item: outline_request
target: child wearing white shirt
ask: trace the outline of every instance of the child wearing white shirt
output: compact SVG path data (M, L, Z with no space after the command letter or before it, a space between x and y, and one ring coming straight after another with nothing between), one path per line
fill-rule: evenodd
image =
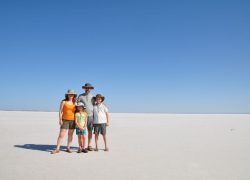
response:
M95 98L94 98L96 102L96 106L95 104L93 110L94 120L93 124L94 128L95 140L96 147L95 151L99 151L98 142L99 133L101 133L102 134L105 146L105 147L104 151L108 151L109 149L107 144L106 127L109 126L109 116L108 109L105 104L103 104L105 97L100 94L97 94Z

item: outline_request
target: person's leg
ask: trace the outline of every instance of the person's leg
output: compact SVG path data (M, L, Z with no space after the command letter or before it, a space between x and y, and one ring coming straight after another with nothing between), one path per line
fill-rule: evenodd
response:
M78 136L78 142L80 151L81 150L83 146L82 142L82 138L80 134Z
M108 151L109 150L108 145L107 138L106 134L102 136L104 137L103 138L105 146L105 151Z
M76 135L78 136L78 140L79 150L83 149L82 148L81 134L80 129L78 128L76 128Z
M92 135L92 131L88 131L88 147L91 147Z
M83 136L83 149L88 148L86 147L87 141L87 135L85 133Z
M87 153L88 152L86 147L87 135L88 134L85 134L81 137L83 137L83 145L82 152Z
M70 148L72 143L73 137L74 129L69 129L68 132L68 137L67 150L71 151L70 150Z
M88 128L88 150L91 151L93 150L91 146L92 141L93 129L93 118L92 117L88 117L87 130Z
M105 149L103 150L107 151L110 149L108 149L108 145L106 133L106 124L102 124L101 127L101 134L102 134L105 146Z
M51 154L58 153L60 149L61 143L67 130L68 129L60 129L60 130L57 141L57 145L55 150L50 153L53 153Z
M95 135L95 147L96 145L95 151L96 151L100 150L98 148L98 140L99 134L97 132Z

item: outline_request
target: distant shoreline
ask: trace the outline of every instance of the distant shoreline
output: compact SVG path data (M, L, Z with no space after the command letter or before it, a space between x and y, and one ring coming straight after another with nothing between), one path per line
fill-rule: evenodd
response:
M219 113L185 113L169 112L111 112L109 113L116 114L170 114L168 115L175 114L184 114L182 115L186 114L188 115L195 114L200 115L204 114L205 116L205 114L209 115L216 114L216 115L223 114L228 115L233 114L231 115L237 114L235 115L246 114L250 114L250 113L221 113L223 112ZM22 112L57 112L59 111L39 110L12 110L0 109L0 111L5 111Z

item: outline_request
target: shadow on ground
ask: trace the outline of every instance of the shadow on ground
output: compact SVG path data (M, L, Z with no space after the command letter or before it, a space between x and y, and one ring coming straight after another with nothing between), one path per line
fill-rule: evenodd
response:
M39 144L26 144L22 145L14 145L14 147L26 149L33 150L35 150L49 152L55 149L56 147L55 145L51 145ZM60 150L61 149L62 150L66 150L67 147L65 146L61 146ZM77 147L72 147L72 149L77 149Z

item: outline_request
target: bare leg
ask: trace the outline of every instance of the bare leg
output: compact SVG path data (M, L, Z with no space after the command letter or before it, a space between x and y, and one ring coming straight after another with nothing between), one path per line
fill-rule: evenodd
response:
M95 139L96 151L98 151L98 140L99 134L95 134Z
M58 136L56 150L59 150L61 145L61 143L67 130L68 129L60 129L59 136Z
M81 135L78 135L78 139L79 149L82 149L83 148L82 139Z
M92 131L88 131L88 147L91 147L92 135Z
M106 151L110 150L108 148L108 144L106 135L103 135L103 138L105 146L105 151Z
M87 135L83 135L83 145L82 146L84 150L86 147Z
M69 129L68 132L68 138L67 149L70 149L72 143L73 137L74 129Z

